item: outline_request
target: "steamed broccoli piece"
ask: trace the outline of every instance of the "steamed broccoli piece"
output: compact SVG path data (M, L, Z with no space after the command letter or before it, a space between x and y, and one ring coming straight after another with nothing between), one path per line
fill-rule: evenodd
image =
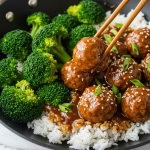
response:
M77 18L67 14L64 14L60 16L56 16L52 21L54 23L55 23L59 24L63 26L69 31L71 31L71 29L76 27L76 26L80 25L80 23Z
M82 38L87 37L93 37L97 31L96 30L92 25L89 25L83 24L76 27L77 28L72 29L70 33L69 32L69 36L65 41L65 46L68 52L72 57L73 54L73 50L76 45Z
M97 2L90 0L85 0L81 1L78 5L70 6L67 10L67 12L68 14L78 18L79 21L83 23L94 24L95 24L99 23L103 21L106 15L106 14L102 6L100 6Z
M45 104L49 104L48 105L52 104L53 106L57 106L67 100L69 101L70 99L70 92L68 88L67 88L63 82L58 81L54 81L54 82L47 84L44 85L39 88L37 92L38 96L42 98L45 102Z
M21 72L18 72L17 67L16 69L17 65L17 60L13 58L6 58L0 61L0 89L5 87L6 85L10 85L14 84L18 81L22 80L23 78L23 76Z
M65 63L71 59L70 55L67 53L61 43L61 39L63 38L64 39L68 37L68 33L67 29L60 25L58 24L52 23L50 24L45 26L34 36L32 44L32 50L35 51L42 51L48 53L54 54L55 57L64 63Z
M54 81L54 80L58 78L58 76L54 74L57 72L57 61L53 59L53 55L52 55L48 53L44 53L39 51L35 51L30 55L29 56L25 62L24 61L23 68L23 75L24 79L28 81L33 87L37 87L45 83L49 83Z
M31 15L29 17L28 15L27 22L29 26L32 25L32 27L31 34L30 32L32 39L34 37L36 33L40 30L46 25L50 23L51 21L50 17L46 14L41 12L36 12Z
M9 32L6 34L4 36L0 41L0 51L1 49L2 53L7 54L12 54L12 58L13 57L16 59L21 61L26 59L29 54L31 53L32 49L32 39L30 35L25 31L17 29L18 30L14 30L10 32Z
M2 92L0 98L0 106L2 109L2 111L6 117L8 117L13 121L19 123L26 123L32 121L41 115L43 110L43 101L41 98L34 94L34 90L31 89L30 85L27 81L23 80L16 84L16 86L5 86L5 87Z

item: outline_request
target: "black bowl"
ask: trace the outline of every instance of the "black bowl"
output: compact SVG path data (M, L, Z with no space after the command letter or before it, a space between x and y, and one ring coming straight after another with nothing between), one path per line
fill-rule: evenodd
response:
M7 0L0 5L0 38L5 34L10 31L16 29L22 29L28 31L30 31L30 29L27 25L26 20L27 16L37 11L41 11L48 14L51 18L60 14L64 13L64 12L68 7L69 6L74 4L78 4L80 0L39 0L37 7L33 8L29 7L28 5L28 1L26 0ZM26 124L20 124L12 122L9 118L6 118L0 108L0 123L13 132L27 140L42 146L45 147L55 149L67 149L69 150L69 145L67 145L64 141L62 145L52 144L48 142L48 139L42 137L37 135L34 135L32 129L28 129ZM133 148L135 148L141 146L150 142L150 135L140 135L140 140L135 142L129 141L128 143L124 142L118 142L119 146L113 146L108 150L127 150ZM126 14L132 9L134 9L140 0L132 0L127 5L122 11L122 13ZM105 8L105 10L109 10L109 8L105 6L104 6L104 2L108 2L117 6L121 1L119 0L113 0L115 1L109 0L95 0ZM5 18L5 14L9 11L10 11L14 12L15 18L14 16L14 21L10 23ZM145 16L147 20L150 20L149 10L150 6L150 0L146 5L142 11L144 12L146 16ZM0 51L0 59L4 58L7 56L3 55Z

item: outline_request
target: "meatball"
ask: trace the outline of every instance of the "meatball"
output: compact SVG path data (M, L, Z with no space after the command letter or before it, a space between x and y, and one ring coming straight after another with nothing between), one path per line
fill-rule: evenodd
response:
M86 72L92 72L90 71L96 67L96 66L100 61L101 57L104 52L106 48L105 44L103 42L100 38L96 37L85 37L77 43L76 47L74 48L73 55L73 60L74 62L81 71ZM108 67L109 63L108 62L104 62L106 63L97 70L97 71L104 70ZM109 56L110 55L106 56L109 57ZM106 57L105 60L107 59Z
M91 86L93 87L89 87L85 90L80 98L78 105L78 107L80 114L84 119L89 121L93 123L102 123L102 122L110 120L114 115L117 111L116 97L115 96L112 91L109 90L105 87L95 86ZM96 89L99 89L97 88L101 88L102 92L101 94L97 95L94 94Z
M150 89L147 87L139 87L133 86L131 87L125 91L122 97L121 107L124 114L127 118L134 122L144 122L150 119Z
M74 90L84 91L85 88L89 86L93 79L94 75L95 74L87 73L83 72L78 69L72 59L71 61L69 61L66 63L64 65L61 70L61 78L66 86L71 89Z
M110 52L110 58L112 61L116 61L114 60L121 58L122 55L127 55L128 54L128 50L124 44L120 42L117 42L115 45L118 51L118 54L114 53L111 49ZM109 45L108 42L107 44Z
M150 54L148 54L144 59L141 64L141 66L145 79L150 82L150 73L148 73L147 68L148 63L150 60Z
M115 25L111 25L109 26L105 29L101 35L101 38L105 40L104 35L105 34L109 34L113 39L115 37L113 33L112 34L111 29L116 29L114 30L118 31L121 29ZM122 36L121 35L118 41L124 44L125 46L126 44L126 39L129 33L133 32L133 29L129 27L125 30L125 31Z
M122 91L124 91L129 87L133 85L130 80L132 79L136 79L141 80L141 70L139 64L135 62L132 58L128 58L130 59L130 62L127 70L125 71L123 71L123 65L126 59L129 59L127 58L123 58L119 59L112 63L109 67L106 73L106 78L108 82L112 85L114 84L115 85Z
M100 66L99 64L95 71L99 72L104 71L106 70L111 62L110 56L110 52L103 60L100 64Z
M126 41L126 45L131 55L135 58L142 58L146 57L147 53L150 52L150 30L146 27L144 28L140 28L136 30L128 35ZM137 55L133 52L132 47L132 42L136 44L138 48L139 54L140 55Z

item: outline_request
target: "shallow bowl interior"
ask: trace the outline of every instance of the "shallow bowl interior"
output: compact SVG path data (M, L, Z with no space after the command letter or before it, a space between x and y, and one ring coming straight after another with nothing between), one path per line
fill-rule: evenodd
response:
M3 2L0 6L0 38L5 34L10 31L16 29L22 29L28 31L30 31L30 27L27 26L26 20L27 16L33 13L34 12L41 11L48 14L51 18L59 14L62 14L68 7L69 6L74 4L78 4L80 0L39 0L36 8L30 8L28 5L28 1L26 0L8 0ZM26 139L32 142L45 147L54 149L58 150L59 149L67 149L69 150L69 146L64 141L62 145L53 144L49 143L47 139L37 135L34 135L32 130L27 128L27 124L20 124L12 122L10 119L5 117L0 108L0 123L3 123L2 124L13 132ZM109 148L109 150L126 150L137 147L141 146L150 142L150 135L140 135L140 137L139 141L134 142L130 141L127 143L123 142L119 142L117 143L120 145ZM127 5L122 11L121 13L127 14L131 9L134 9L140 0L132 0ZM95 0L105 8L105 10L109 10L110 9L105 6L104 6L104 2L108 2L117 6L121 1L119 0L113 0L115 1L109 0ZM9 11L15 12L14 13L15 17L13 22L8 22L5 18L5 14ZM150 6L150 0L146 5L142 11L145 13L146 20L150 20L149 10ZM0 51L0 60L6 57L7 56L3 55Z

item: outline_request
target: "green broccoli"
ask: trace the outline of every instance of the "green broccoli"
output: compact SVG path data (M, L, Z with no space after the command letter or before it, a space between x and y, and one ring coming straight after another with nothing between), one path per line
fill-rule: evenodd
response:
M64 38L64 39L68 37L68 33L67 29L60 25L58 24L52 23L50 24L45 26L34 36L32 44L32 50L35 51L42 51L48 53L54 54L54 56L64 63L65 63L71 59L70 55L66 52L61 43L61 39Z
M30 35L25 31L17 29L18 30L14 30L10 32L9 32L6 34L4 36L0 41L0 51L1 49L2 53L7 54L12 54L12 58L13 57L16 59L21 61L26 59L29 54L31 53L32 49L32 39Z
M36 12L31 15L29 17L28 15L27 22L29 26L32 25L31 35L32 39L38 31L42 29L45 25L49 24L51 21L50 17L46 14L41 12Z
M70 99L70 92L68 88L67 88L63 82L58 81L54 81L54 82L47 84L44 85L39 88L37 92L37 95L43 99L44 101L45 99L45 104L49 104L48 105L52 104L54 106L58 106L58 105L63 103L65 101L69 101Z
M51 21L54 23L55 23L59 24L63 26L69 31L71 31L71 29L76 27L76 26L80 25L80 23L77 18L67 14L62 14L64 15L57 16Z
M13 121L19 123L26 123L32 121L41 115L43 110L43 101L41 98L34 94L34 90L31 89L30 85L27 81L23 80L16 84L16 86L5 86L5 87L2 92L0 98L0 107L2 108L2 112Z
M89 25L83 24L76 27L77 28L72 29L70 33L69 32L69 36L65 41L65 46L68 52L72 57L73 54L73 50L76 45L82 38L87 37L93 37L97 31L96 30L92 25Z
M103 21L106 15L106 14L102 6L100 6L97 2L90 0L82 0L78 5L70 6L67 10L67 12L68 14L78 18L79 21L83 23L94 24L95 24L99 23Z
M52 55L48 53L44 53L39 51L35 51L31 54L30 54L26 61L24 62L23 67L23 75L24 79L28 81L32 86L37 87L45 83L49 83L54 81L54 80L58 78L58 76L54 74L57 72L57 68L59 67L59 65L57 66L57 61L53 59L53 55Z
M23 76L21 72L18 72L17 67L16 69L17 65L17 60L13 58L6 58L0 61L0 89L5 87L7 85L12 85L16 83L18 81L22 80L23 78Z

